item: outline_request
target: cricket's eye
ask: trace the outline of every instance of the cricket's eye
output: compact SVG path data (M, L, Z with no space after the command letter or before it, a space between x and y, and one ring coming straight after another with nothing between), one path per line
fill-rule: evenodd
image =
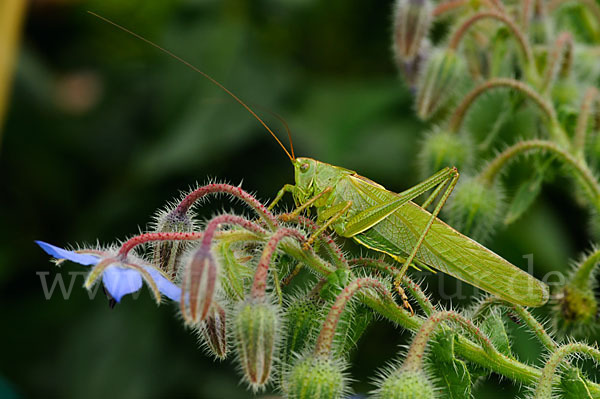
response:
M304 172L308 171L309 167L309 164L307 163L305 163L301 165L300 168L301 171Z

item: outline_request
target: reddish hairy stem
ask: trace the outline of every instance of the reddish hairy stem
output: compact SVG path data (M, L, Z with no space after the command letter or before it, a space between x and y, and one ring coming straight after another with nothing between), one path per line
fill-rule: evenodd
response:
M600 210L600 185L587 164L566 151L554 142L543 140L529 140L519 142L508 148L494 158L479 174L477 177L487 184L492 184L494 180L502 168L510 161L519 155L534 151L544 151L556 156L559 161L571 167L574 172L573 176L575 181L582 183L582 188L588 192L591 204L598 210Z
M578 152L579 156L583 157L583 153L585 146L585 142L589 118L592 112L591 111L594 102L598 100L599 91L595 87L591 87L586 90L580 109L580 112L578 116L574 140L574 149Z
M544 2L547 0L522 0L522 4L520 16L521 18L521 26L523 31L527 33L531 19L535 17L541 20L547 17L546 8Z
M122 245L119 251L118 256L126 258L129 252L135 247L149 242L164 241L193 241L201 239L205 233L199 232L155 232L153 233L147 233L136 236L129 239L124 243Z
M342 313L348 303L357 292L361 290L370 288L374 289L383 297L393 302L392 296L381 282L372 278L360 278L355 280L343 289L336 299L329 312L324 322L317 340L314 352L316 356L326 356L330 353L335 333L336 328Z
M239 216L227 214L223 214L215 217L207 224L201 244L203 249L209 249L214 236L220 225L224 224L237 225L245 229L260 235L266 234L266 231L261 227L251 221Z
M251 291L251 296L256 299L262 299L265 295L267 280L269 266L278 244L284 237L293 237L301 241L305 241L306 239L301 233L296 230L288 228L280 228L270 239L265 246L260 260L254 275L254 279Z
M522 0L521 15L521 25L524 31L527 31L532 14L532 4L534 0Z
M197 201L209 194L218 194L222 193L231 195L241 200L249 206L272 228L276 227L278 224L276 217L258 200L240 187L219 183L213 183L198 188L187 195L176 208L175 212L181 215L185 214L193 205Z
M434 9L432 13L433 17L437 17L449 12L455 11L455 10L472 3L468 0L450 0L445 2L438 4ZM496 9L500 11L504 11L504 8L500 0L490 0L486 1L484 0L485 5L491 8Z
M449 48L455 50L457 49L464 34L468 31L471 26L480 20L485 19L494 19L504 23L511 31L517 40L528 64L533 66L533 53L525 37L519 28L510 17L500 12L494 11L482 11L473 15L463 22L459 27L452 35L449 42Z
M448 321L452 321L457 323L475 337L481 344L486 352L498 356L502 356L495 348L487 337L469 320L457 313L452 311L439 311L430 316L421 326L414 338L411 344L402 368L408 371L417 371L422 369L422 364L425 351L427 344L430 340L436 328L443 322Z
M499 11L503 13L507 12L506 11L503 2L502 4L502 0L488 0L490 5L495 8Z
M544 78L541 87L541 91L543 92L550 88L552 82L559 71L568 71L572 62L573 42L572 35L568 32L562 32L557 38L553 47L553 50L548 61Z
M451 0L439 4L435 7L432 13L434 17L437 17L444 14L455 10L469 3L469 0Z

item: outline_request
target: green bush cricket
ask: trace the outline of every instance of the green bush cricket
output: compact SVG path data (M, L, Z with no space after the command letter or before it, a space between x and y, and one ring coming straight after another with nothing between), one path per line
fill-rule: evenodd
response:
M255 117L280 145L294 166L296 185L285 185L279 192L270 207L274 207L285 193L291 193L297 206L293 212L284 216L291 219L312 206L317 210L317 221L322 225L304 244L307 249L321 233L330 227L341 237L351 238L364 247L389 255L403 265L395 280L395 284L403 299L405 306L410 308L399 282L410 265L438 270L475 286L512 303L528 306L541 306L548 301L548 286L478 243L455 230L437 217L458 180L459 174L455 168L445 168L424 181L401 193L395 193L353 171L305 157L296 158L292 147L290 153L264 121L247 105L234 94L210 76L174 54L139 35L105 18L91 12L89 13L123 30L174 58L202 75L223 90ZM434 190L420 207L413 200L430 190ZM442 193L432 213L425 209L433 202Z
M308 244L324 229L331 226L338 235L350 238L370 249L387 254L402 264L400 274L396 279L397 284L410 264L438 270L471 284L512 303L528 306L541 306L548 301L548 289L546 285L473 240L463 235L436 217L456 184L459 175L455 168L445 168L426 180L399 194L387 190L382 186L347 169L308 158L294 158L294 163L296 185L286 185L279 193L274 202L278 201L286 192L291 192L298 207L293 214L310 206L316 207L318 220L323 226L309 240ZM411 201L432 188L433 192L421 206ZM440 193L446 187L433 212L429 213L426 209Z

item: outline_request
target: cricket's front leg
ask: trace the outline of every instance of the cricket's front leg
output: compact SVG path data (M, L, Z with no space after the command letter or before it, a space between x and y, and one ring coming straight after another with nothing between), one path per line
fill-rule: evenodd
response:
M303 211L314 204L317 200L324 199L326 200L331 193L333 189L332 187L328 187L322 191L306 201L291 212L280 215L280 220L287 222L291 221L297 218L300 214ZM296 186L286 185L292 187L287 190L291 190L292 193ZM286 189L284 185L284 188L280 192L280 193ZM280 195L283 196L283 194Z
M311 234L311 235L303 245L304 250L308 250L314 242L328 227L342 216L350 209L353 202L349 201L338 204L327 209L322 212L321 215L325 221L316 231ZM314 205L319 201L324 201L325 203L333 191L333 187L328 187L323 190L305 202L290 213L284 214L280 216L280 220L285 222L295 220L301 212Z
M286 193L293 193L295 189L295 186L290 184L285 184L279 191L276 196L275 198L268 207L267 210L272 210L275 206L283 197Z

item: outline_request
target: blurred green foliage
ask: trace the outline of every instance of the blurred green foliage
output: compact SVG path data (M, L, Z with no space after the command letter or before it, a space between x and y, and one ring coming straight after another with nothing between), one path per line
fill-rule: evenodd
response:
M153 397L248 398L230 361L218 365L198 349L195 337L181 326L169 305L156 308L147 292L110 310L101 295L91 302L78 275L68 302L58 294L45 301L38 272L48 272L48 282L59 272L69 284L69 271L83 271L72 264L58 270L32 242L40 238L58 245L80 242L110 242L144 229L152 212L193 184L213 178L238 183L265 199L272 198L282 185L293 181L292 167L279 147L239 105L197 74L163 54L85 13L89 9L123 24L199 66L248 102L282 114L291 127L296 153L355 170L397 192L419 181L416 155L426 127L414 117L411 94L397 77L390 50L390 2L236 0L120 1L116 0L62 1L33 1L28 11L10 108L0 151L0 309L2 353L0 357L0 397L26 397L149 398ZM523 255L533 254L535 275L568 269L568 260L587 248L586 214L566 194L570 185L556 178L524 217L495 236L489 247L521 267L527 266ZM373 371L395 355L398 345L407 342L408 334L379 321L365 334L354 356L352 374L357 380L368 381ZM488 398L514 396L519 387L493 380L475 386L474 396ZM539 348L513 323L514 353L534 362ZM502 93L483 99L467 123L472 124L505 101ZM457 286L454 278L435 278L427 291L452 294ZM215 200L203 216L233 205ZM284 136L284 130L277 118L261 113ZM510 174L527 175L530 169L515 166ZM372 388L365 382L354 386L359 393ZM470 295L472 288L461 285L462 295ZM509 143L511 134L498 133ZM456 298L453 304L470 302Z

